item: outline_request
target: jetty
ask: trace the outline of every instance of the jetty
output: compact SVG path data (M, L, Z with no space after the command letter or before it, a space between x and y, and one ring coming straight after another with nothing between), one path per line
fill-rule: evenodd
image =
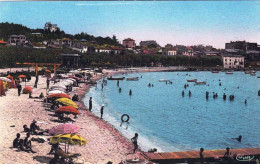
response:
M260 154L260 148L244 148L242 149L230 149L228 154L226 149L212 150L204 150L201 154L201 151L192 151L174 152L156 153L144 152L140 153L140 158L146 159L147 160L151 162L167 164L178 163L187 163L208 162L237 163L251 163L251 162L255 163L256 160L259 160Z

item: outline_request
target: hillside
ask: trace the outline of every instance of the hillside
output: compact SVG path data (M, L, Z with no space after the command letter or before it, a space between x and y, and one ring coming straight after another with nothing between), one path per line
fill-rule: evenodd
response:
M72 34L67 34L63 31L57 31L54 33L48 32L50 31L45 31L42 29L31 29L27 27L20 24L17 24L5 22L6 23L0 23L0 40L8 41L10 35L25 35L28 41L37 42L41 42L45 40L59 39L64 38L76 39L78 40L85 39L85 40L94 42L97 44L101 45L105 44L114 45L120 45L117 41L116 37L114 35L112 38L108 37L99 37L101 36L96 37L83 32L79 34L71 35ZM43 34L43 37L32 37L34 36L30 33L37 33L35 32L39 32Z

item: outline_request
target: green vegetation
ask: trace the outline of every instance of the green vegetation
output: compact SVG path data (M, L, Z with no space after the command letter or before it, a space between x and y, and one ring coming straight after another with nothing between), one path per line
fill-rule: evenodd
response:
M120 45L117 40L115 35L112 38L108 37L102 38L104 37L96 37L92 35L90 35L86 33L74 34L76 35L67 34L63 31L59 31L59 30L55 32L46 31L42 29L31 29L25 26L19 24L15 24L6 22L7 23L0 23L0 40L8 41L10 35L25 35L27 39L28 40L32 42L43 42L44 40L59 39L66 38L75 39L79 40L84 39L90 42L93 42L100 45L106 44L118 46ZM34 36L30 33L42 33L43 35L42 37L36 36Z

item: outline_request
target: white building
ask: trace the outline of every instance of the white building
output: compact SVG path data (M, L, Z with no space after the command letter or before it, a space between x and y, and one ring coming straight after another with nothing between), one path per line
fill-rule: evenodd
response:
M175 50L166 50L162 51L163 56L164 55L171 56L177 55L177 51Z
M240 55L224 55L222 59L223 59L223 67L226 68L244 68L244 57Z
M49 30L51 32L55 32L60 29L59 28L57 25L58 24L51 24L51 22L46 22L45 25L44 29L47 30Z

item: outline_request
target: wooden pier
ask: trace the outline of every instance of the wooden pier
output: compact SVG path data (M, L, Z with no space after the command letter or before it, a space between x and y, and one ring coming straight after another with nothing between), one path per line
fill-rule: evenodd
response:
M143 158L151 162L153 162L163 164L184 163L201 163L206 162L206 163L210 162L223 163L256 163L256 160L259 160L260 156L260 148L245 148L241 149L230 149L228 154L226 149L214 150L205 150L201 153L200 151L190 151L180 152L158 153L152 153L144 152L140 153L140 158Z

